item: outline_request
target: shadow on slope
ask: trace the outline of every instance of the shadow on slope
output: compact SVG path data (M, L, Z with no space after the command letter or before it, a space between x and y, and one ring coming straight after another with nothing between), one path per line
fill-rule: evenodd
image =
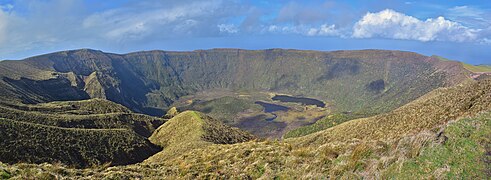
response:
M0 156L0 160L7 163L17 163L21 162L38 163L46 162L53 163L59 162L74 167L85 167L104 164L115 165L125 165L140 162L162 149L145 139L159 126L166 121L162 119L140 114L134 114L126 108L110 101L98 99L80 101L56 102L32 105L18 104L11 102L0 102Z

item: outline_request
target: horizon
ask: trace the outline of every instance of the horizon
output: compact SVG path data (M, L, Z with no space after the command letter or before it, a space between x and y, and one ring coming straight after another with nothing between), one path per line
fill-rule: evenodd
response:
M93 0L52 0L40 1L0 0L0 60L17 60L53 52L86 48L121 54L140 51L158 50L175 51L189 51L202 49L233 48L252 50L269 49L287 49L328 51L373 49L407 51L429 56L435 55L462 62L475 65L491 63L491 17L491 2L483 0L475 0L462 2L418 1L340 1L336 0L284 1L275 0L269 1L260 0L246 1L239 0L229 1L216 0L203 2L194 0L178 1L139 1L133 0L100 2Z
M443 57L438 55L428 55L415 52L411 51L399 50L377 49L359 49L341 50L343 49L337 50L317 50L303 49L281 48L275 48L255 49L233 48L214 48L204 49L182 50L174 50L156 49L142 50L138 51L122 52L113 52L96 49L88 48L79 48L77 49L70 49L50 52L39 54L35 54L31 56L18 59L0 59L0 61L11 61L24 60L30 58L51 54L69 51L79 51L84 50L99 51L103 53L114 54L119 55L123 55L142 52L150 52L154 51L171 52L189 52L200 51L223 50L236 50L253 51L276 50L282 50L305 51L328 52L345 51L395 51L413 53L429 57L434 56ZM445 57L444 58L451 61L455 61L465 63L465 62L453 59L449 59ZM491 64L487 64L483 63L484 64L470 64L473 65L491 65Z

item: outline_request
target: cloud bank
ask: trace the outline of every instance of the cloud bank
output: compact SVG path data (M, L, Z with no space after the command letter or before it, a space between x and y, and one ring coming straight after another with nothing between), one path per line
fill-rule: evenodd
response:
M364 16L354 25L353 32L353 37L360 38L369 38L376 37L411 40L417 40L426 42L429 41L444 41L467 42L471 42L477 40L480 29L474 29L466 27L456 22L448 20L443 17L431 18L424 20L420 20L414 17L403 14L389 9L387 9L376 13L368 13Z

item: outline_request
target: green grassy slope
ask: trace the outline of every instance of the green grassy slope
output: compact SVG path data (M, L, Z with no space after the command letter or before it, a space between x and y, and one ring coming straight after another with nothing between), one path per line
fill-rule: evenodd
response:
M321 119L311 125L303 126L288 132L282 137L285 138L291 138L298 137L310 134L330 128L347 121L363 117L366 117L370 115L360 114L351 114L335 113Z
M475 73L478 72L491 72L491 66L487 65L473 65L465 63L462 63L463 67L468 70ZM454 61L443 57L437 56L433 56L431 57L435 57L443 61Z
M465 68L470 71L473 72L491 72L491 66L484 65L480 65L476 66L477 65L472 65L464 63L463 64L464 68Z
M399 163L395 163L389 166L382 174L384 178L397 179L405 179L409 178L424 179L430 178L441 179L484 179L489 178L491 163L490 164L491 156L490 155L491 149L490 145L491 141L491 111L473 118L468 118L455 122L449 124L443 132L443 136L448 138L445 142L437 145L423 147L419 156L407 160Z
M233 119L237 116L238 113L243 112L248 109L255 109L260 110L262 107L259 105L253 103L255 101L236 98L234 97L226 96L223 97L203 102L194 102L190 105L179 109L182 110L193 110L205 113L225 123L233 123Z
M302 137L296 140L303 140L306 143L311 144L336 141L346 141L350 139L364 139L379 140L396 138L406 134L414 133L429 129L447 122L453 119L473 115L482 111L491 109L491 81L489 78L476 82L470 81L455 87L443 89L439 89L425 95L412 102L401 107L389 113L350 121L326 130L321 133L316 133ZM302 143L302 141L296 141Z
M231 144L248 141L254 139L254 136L244 131L224 125L221 122L201 113L194 111L185 111L172 118L156 130L149 139L151 142L164 148L163 151L149 158L146 162L151 163L161 162L162 160L172 158L189 151L193 149L202 148L212 144Z

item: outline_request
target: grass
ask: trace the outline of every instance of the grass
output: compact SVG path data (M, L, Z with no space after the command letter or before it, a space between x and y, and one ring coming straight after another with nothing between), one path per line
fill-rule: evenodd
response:
M5 168L3 164L0 162L0 179L9 179L11 176L11 174L7 171L3 168Z
M122 165L134 163L142 161L161 150L143 137L128 129L87 129L65 128L55 127L23 122L0 118L0 137L2 137L0 144L0 158L4 162L14 163L23 162L37 163L48 162L53 163L60 162L71 166L80 167L85 167L107 163L114 165Z
M491 79L485 79L476 83L471 81L459 86L434 91L408 104L388 113L361 119L352 120L341 124L326 130L321 133L316 133L295 139L296 143L321 144L325 142L339 141L344 142L352 139L369 140L386 140L400 137L406 134L419 132L430 129L443 124L453 119L466 116L474 115L482 111L491 109L491 92Z
M335 126L347 121L358 118L363 117L363 115L346 114L342 113L334 113L318 121L311 125L303 126L288 132L282 137L285 138L291 138L298 137L310 134L327 129L331 127Z
M153 131L166 121L160 118L139 114L132 113L130 110L118 104L106 100L98 99L91 99L91 100L45 103L33 105L17 104L9 102L0 102L0 118L4 118L19 121L58 127L73 128L110 129L108 128L122 128L131 129L143 136L149 137Z
M491 66L487 65L473 65L465 63L462 62L463 67L468 70L475 73L478 72L491 72ZM452 61L454 60L450 60L443 57L438 56L434 56L443 61Z
M212 144L231 144L248 141L254 139L254 136L237 128L233 128L225 125L221 122L201 113L194 111L185 111L177 115L158 128L149 139L151 142L164 148L164 150L146 161L150 163L159 162L165 159L173 158L186 152L193 149L202 148Z
M234 119L238 113L244 112L249 109L260 110L261 106L253 103L253 101L244 99L227 96L224 97L222 97L208 101L200 102L195 102L187 107L181 108L180 107L180 111L187 110L194 110L202 112L207 114L225 123L230 124L234 124Z
M481 65L475 66L477 65L472 65L464 63L463 64L464 68L465 68L470 71L473 72L491 72L491 66L485 65Z
M394 164L386 169L388 170L383 174L384 178L394 179L404 179L408 178L423 179L431 178L442 179L485 179L489 178L489 169L491 166L489 163L489 155L485 155L489 152L489 144L491 141L491 114L489 112L474 118L469 118L460 120L451 124L445 129L444 134L448 139L445 143L437 146L423 148L420 156L407 160L400 164Z
M107 163L111 165L122 165L140 162L158 152L160 148L150 143L147 139L157 127L164 123L164 119L133 113L121 105L105 100L95 99L80 101L54 102L31 105L19 104L12 102L0 102L0 152L0 159L5 162L12 163L26 162L35 163L49 162L54 163L58 162L75 167L84 167L95 166Z
M489 144L491 140L491 111L472 118L461 119L446 125L442 133L427 131L408 135L388 141L357 141L340 143L326 142L322 145L297 146L287 142L275 141L250 142L228 145L210 145L203 149L199 148L192 150L172 159L164 160L154 164L140 164L107 168L76 169L66 168L62 166L34 165L26 165L20 164L6 167L14 177L31 177L37 174L50 174L62 177L73 177L85 179L94 179L114 177L127 179L136 178L207 179L255 179L259 178L268 179L329 179L373 179L377 178L392 179L487 179L490 165L485 154L490 151Z

